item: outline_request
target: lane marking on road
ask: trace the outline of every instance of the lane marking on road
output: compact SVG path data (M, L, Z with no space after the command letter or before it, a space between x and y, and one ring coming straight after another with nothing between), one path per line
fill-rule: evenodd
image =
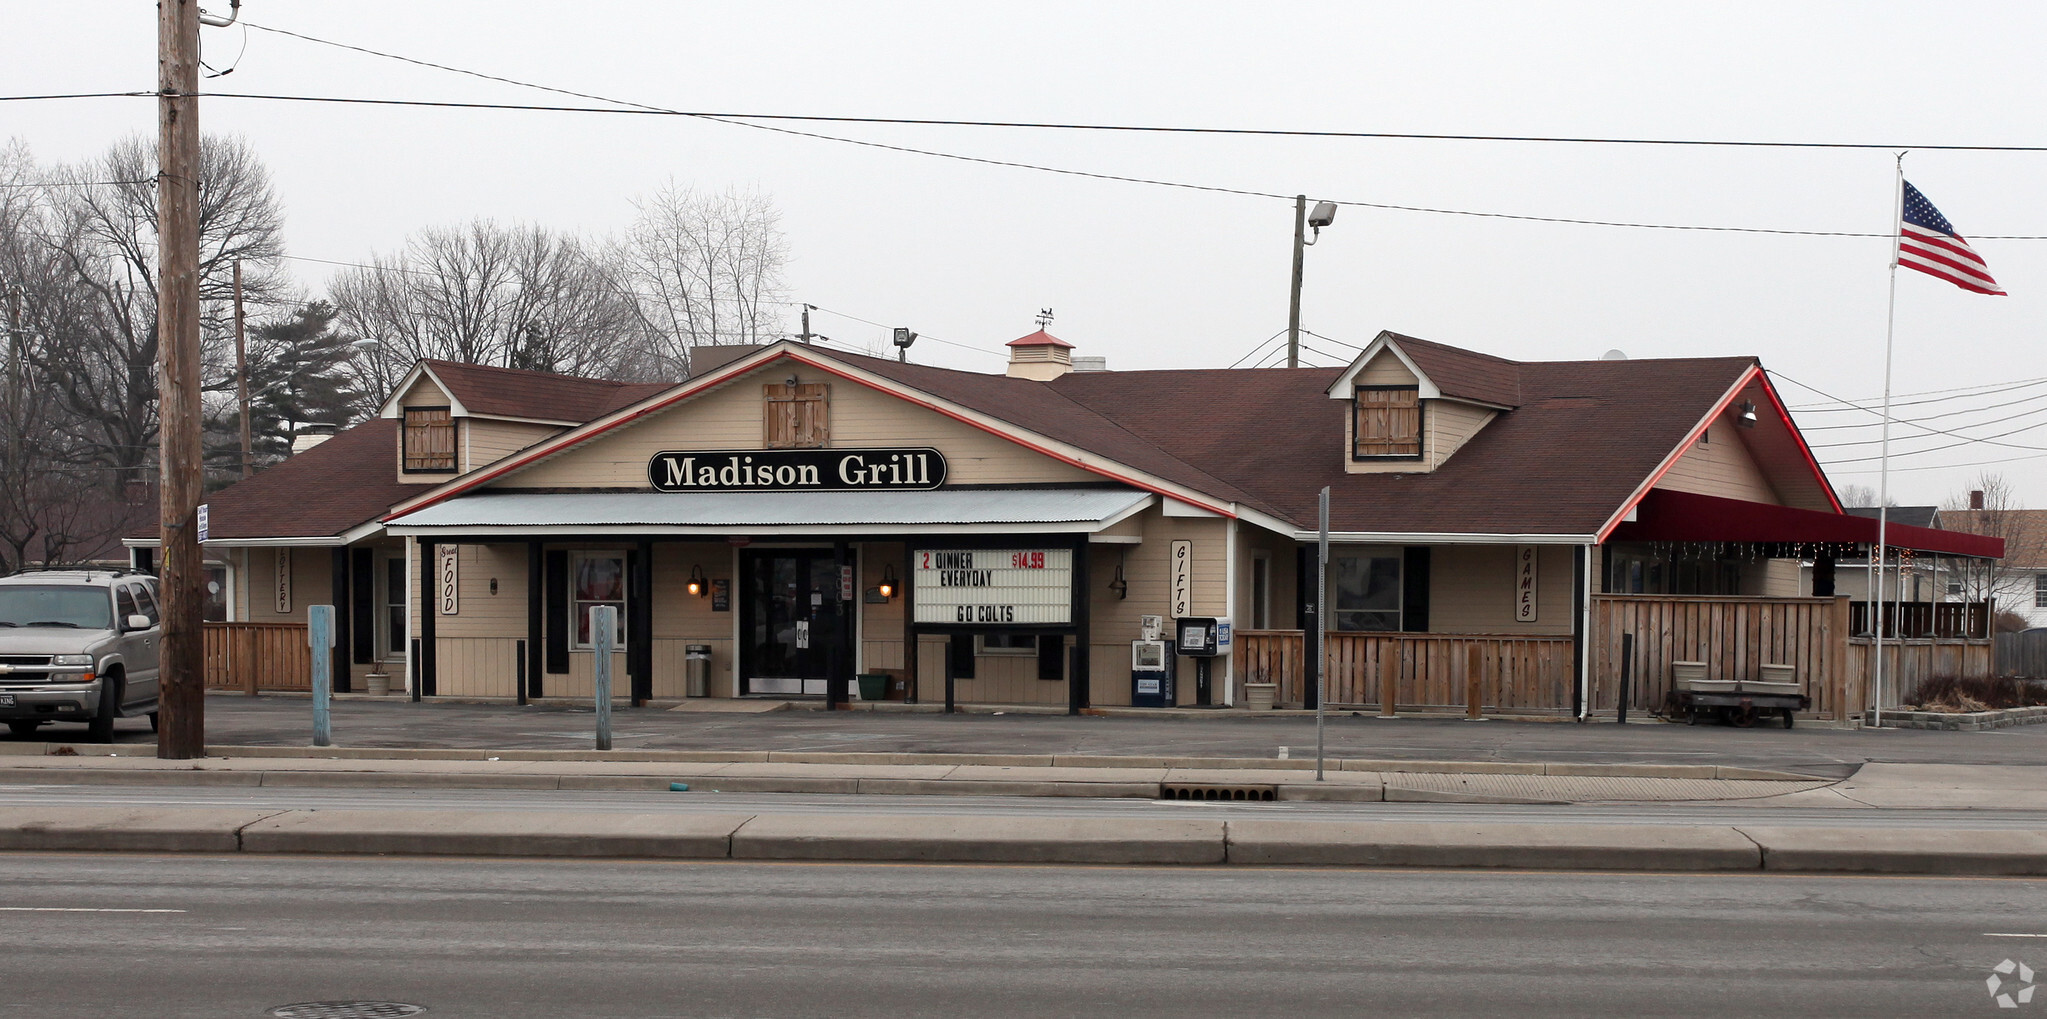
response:
M2047 938L2047 933L1986 933L1981 936L1991 937L2010 938Z
M78 913L187 913L185 909L157 908L98 908L76 907L12 907L0 906L0 912L55 912Z

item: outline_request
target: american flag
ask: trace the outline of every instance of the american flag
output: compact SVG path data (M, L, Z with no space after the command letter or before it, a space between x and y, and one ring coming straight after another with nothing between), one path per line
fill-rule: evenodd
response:
M2007 294L1988 273L1986 263L1954 229L1947 219L1909 182L1904 182L1899 264L1934 276L1976 293L2002 296Z

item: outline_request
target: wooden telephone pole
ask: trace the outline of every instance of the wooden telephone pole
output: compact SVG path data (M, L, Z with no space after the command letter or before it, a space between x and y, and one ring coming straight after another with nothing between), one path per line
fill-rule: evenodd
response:
M158 756L171 760L204 756L203 681L203 559L196 532L196 513L202 485L199 358L199 134L197 97L200 13L197 0L159 0L159 270L158 319L160 423L160 507L162 620Z

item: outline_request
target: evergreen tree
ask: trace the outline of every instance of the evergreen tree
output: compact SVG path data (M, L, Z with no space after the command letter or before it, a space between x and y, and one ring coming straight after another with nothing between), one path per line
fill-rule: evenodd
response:
M253 456L259 468L289 457L294 437L313 426L340 428L350 423L359 393L352 387L347 368L355 352L351 345L355 337L333 327L337 312L325 301L313 301L297 307L289 317L257 324L249 332L248 375ZM233 478L239 476L239 412L231 376L225 381L227 400L215 401L207 429L212 463Z

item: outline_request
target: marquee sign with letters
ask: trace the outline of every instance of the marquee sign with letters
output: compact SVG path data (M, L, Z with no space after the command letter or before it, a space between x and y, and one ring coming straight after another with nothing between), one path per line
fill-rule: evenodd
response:
M665 492L919 491L938 488L947 478L945 456L933 447L869 449L771 449L656 452L649 462L649 480L655 490Z
M914 622L921 624L1007 626L1063 626L1072 624L1073 549L1069 548L967 549L916 549L913 561Z

